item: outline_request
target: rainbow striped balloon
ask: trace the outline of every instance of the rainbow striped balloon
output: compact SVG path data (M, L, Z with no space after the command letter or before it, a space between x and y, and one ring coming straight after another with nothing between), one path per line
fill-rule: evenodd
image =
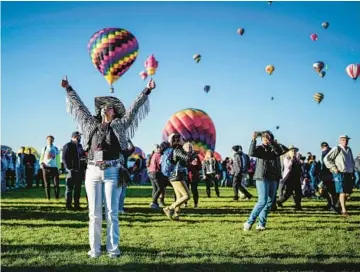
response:
M138 55L139 46L137 40L134 35L125 29L117 28L105 28L93 34L88 43L88 51L93 64L104 77L111 87L113 83L119 79L130 67L135 61Z
M172 133L179 133L183 137L185 141L190 141L193 145L195 150L203 156L207 150L215 150L216 138L216 132L214 124L212 120L207 113L199 109L189 108L177 112L173 115L169 119L164 128L162 137L164 141L168 139L168 136Z

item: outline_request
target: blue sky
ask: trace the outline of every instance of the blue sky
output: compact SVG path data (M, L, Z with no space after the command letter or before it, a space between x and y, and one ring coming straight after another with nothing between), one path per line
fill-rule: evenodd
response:
M133 141L146 152L150 152L153 144L161 141L162 130L169 117L177 111L189 107L199 108L207 112L214 121L217 131L216 150L224 156L228 156L232 145L241 144L247 152L253 130L271 129L279 141L285 145L294 144L304 153L308 151L318 154L320 141L328 141L330 145L336 145L339 134L348 134L352 139L350 143L355 155L360 152L360 128L359 124L360 108L360 82L354 83L345 72L345 67L351 63L360 63L360 2L274 2L270 8L266 1L256 2L13 2L1 2L1 39L2 143L17 149L22 145L30 145L41 149L45 144L45 137L50 134L55 136L55 143L59 146L65 144L76 127L65 109L65 92L59 85L62 76L67 74L70 82L93 113L95 96L110 95L106 81L91 63L87 50L87 42L93 33L105 27L118 27L127 29L137 37L140 49L138 59L125 75L115 83L115 93L128 107L145 86L139 75L146 57L153 52L160 65L154 78L158 87L151 95L151 113L141 124ZM312 64L319 59L329 65L326 77L321 79L312 68ZM317 106L312 97L315 92L322 92L326 95L323 103ZM275 72L270 77L264 70L267 64L275 65ZM191 57L196 53L203 55L201 62L196 64ZM312 32L318 34L320 40L313 42L309 37ZM322 21L327 21L331 24L327 30L321 28ZM239 27L245 28L245 35L239 36L236 32ZM203 91L204 85L211 85L211 90L207 95Z

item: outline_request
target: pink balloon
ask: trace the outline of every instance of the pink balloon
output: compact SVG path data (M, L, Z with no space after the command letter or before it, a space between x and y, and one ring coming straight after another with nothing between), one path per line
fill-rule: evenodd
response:
M317 34L312 34L311 33L310 38L314 41L318 40L318 38Z

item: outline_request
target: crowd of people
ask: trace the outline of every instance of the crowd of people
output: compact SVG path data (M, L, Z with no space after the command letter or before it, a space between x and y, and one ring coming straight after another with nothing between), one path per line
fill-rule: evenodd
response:
M190 142L185 142L181 135L175 133L170 135L167 141L157 144L145 164L133 163L138 172L145 166L152 186L152 200L149 207L155 209L162 208L166 216L173 220L180 220L181 207L187 206L191 195L196 209L199 205L198 184L203 181L206 187L206 197L211 198L213 187L217 197L221 197L221 188L227 186L233 187L233 200L249 200L254 196L248 191L249 186L255 185L257 192L257 202L244 225L244 230L248 232L258 220L256 230L265 230L269 212L282 207L284 203L293 195L296 210L302 210L301 201L303 197L324 198L327 202L326 209L345 216L349 216L345 202L350 198L353 188L360 188L360 153L355 159L348 145L350 138L344 134L339 137L339 145L332 148L325 142L321 143L322 157L316 162L316 156L308 153L306 157L301 155L295 146L286 147L278 142L270 131L253 132L248 153L244 152L241 145L232 146L233 157L217 161L212 150L207 150L203 162ZM110 258L120 257L119 240L119 213L124 213L124 203L127 189L134 174L134 168L130 169L128 161L135 148L129 139L133 137L135 129L148 112L148 97L155 88L155 82L150 80L128 111L119 99L108 96L95 98L95 116L90 113L66 78L60 83L66 92L68 111L81 128L82 134L76 131L71 136L71 140L63 146L60 163L60 151L54 144L54 137L50 135L46 137L47 144L41 151L39 160L28 150L26 155L24 147L17 155L10 150L2 150L1 155L2 192L16 188L31 188L35 176L37 188L41 181L45 191L45 198L50 200L50 181L53 181L55 199L60 199L59 173L66 173L65 205L68 210L80 210L81 183L85 180L87 207L89 214L89 238L90 250L88 254L90 258L98 258L101 253L101 237L102 211L104 206L107 225L107 235L106 250ZM169 205L164 204L167 185L174 189L174 202ZM257 144L257 138L261 138L261 144Z

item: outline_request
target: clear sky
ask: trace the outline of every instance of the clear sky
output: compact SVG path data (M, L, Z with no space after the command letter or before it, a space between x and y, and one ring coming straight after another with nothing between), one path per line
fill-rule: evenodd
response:
M106 27L118 27L127 29L135 35L139 42L139 56L131 68L115 84L115 93L128 108L146 84L138 77L147 56L153 52L160 65L154 78L158 87L151 95L151 112L141 124L133 141L146 152L150 152L153 144L161 142L162 130L169 117L177 111L189 107L199 108L207 112L214 121L217 132L216 150L224 156L229 155L231 146L241 144L247 152L253 130L271 129L279 141L285 145L294 144L304 153L308 151L318 154L320 141L328 141L330 145L336 145L339 134L347 134L353 139L349 142L355 154L360 153L360 82L355 83L344 71L349 63L360 63L360 2L274 2L270 7L266 1L258 2L16 2L1 2L1 41L2 143L16 149L23 145L30 145L39 149L46 145L45 137L50 134L55 136L55 144L61 146L67 142L76 126L66 111L64 90L59 85L63 75L67 74L70 82L88 107L93 113L95 96L110 95L108 84L91 63L87 50L87 42L94 32ZM322 80L312 68L313 62L323 60L328 66L327 74ZM326 95L321 105L316 104L312 97L315 92L321 92ZM270 76L264 72L266 64L274 64L276 71ZM191 57L196 53L203 55L201 62L196 64ZM325 20L331 24L327 30L322 29L321 24ZM236 33L239 27L245 28L245 33L242 37ZM211 85L211 91L206 95L203 90L204 85ZM316 33L319 38L316 42L310 40L311 33Z

